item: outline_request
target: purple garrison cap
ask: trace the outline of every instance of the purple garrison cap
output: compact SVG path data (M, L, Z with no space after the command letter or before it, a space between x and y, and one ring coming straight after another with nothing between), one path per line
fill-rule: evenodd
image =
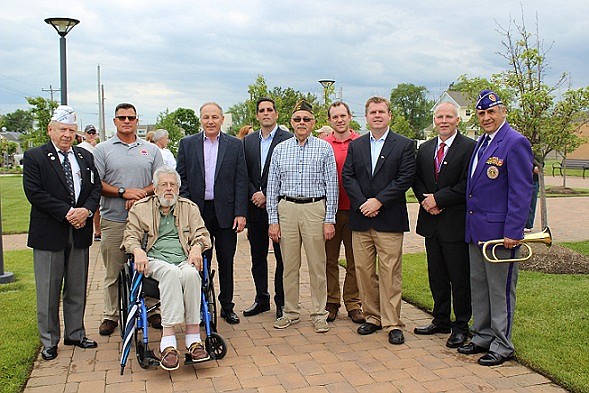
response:
M485 110L503 103L497 94L490 90L482 90L479 94L478 100L475 107L479 110Z

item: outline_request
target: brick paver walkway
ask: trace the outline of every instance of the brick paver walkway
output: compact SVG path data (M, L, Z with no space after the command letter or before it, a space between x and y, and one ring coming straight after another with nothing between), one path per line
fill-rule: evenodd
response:
M219 332L226 340L230 351L224 359L191 366L181 366L179 370L170 373L157 368L141 369L132 355L123 376L119 375L119 357L120 337L117 332L111 337L98 336L102 305L102 279L105 271L96 244L92 251L86 324L88 336L99 343L98 350L83 350L60 345L58 359L48 362L38 358L25 389L25 393L48 392L137 392L160 393L197 391L204 392L436 392L444 391L559 392L565 391L544 377L513 361L491 368L479 366L476 362L477 356L465 356L445 347L445 335L417 336L412 333L414 326L430 322L430 316L408 304L403 304L402 317L407 325L405 332L406 343L397 347L388 344L386 334L381 331L369 336L360 336L355 331L357 326L341 313L327 334L314 333L311 322L303 317L300 323L284 330L273 329L274 311L248 318L242 317L239 326L219 322ZM549 199L550 222L555 241L589 240L589 198ZM250 271L249 247L244 236L240 236L235 263L235 304L239 312L251 304L254 294ZM423 240L411 232L405 237L404 252L423 252ZM26 235L4 236L4 250L26 247ZM310 310L307 271L304 267L302 278L301 302L304 310ZM413 231L418 206L410 205ZM589 180L581 182L572 186L589 188ZM155 339L151 346L158 347ZM184 340L179 333L179 343ZM154 330L151 337L158 337Z

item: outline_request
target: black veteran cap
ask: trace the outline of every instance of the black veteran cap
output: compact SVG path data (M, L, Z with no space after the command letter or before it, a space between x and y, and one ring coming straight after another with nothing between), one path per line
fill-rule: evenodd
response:
M503 103L497 94L490 90L482 90L479 94L478 100L476 104L476 109L485 110Z
M303 99L300 99L296 104L293 110L293 113L297 111L306 111L312 114L313 114L313 109L311 105Z

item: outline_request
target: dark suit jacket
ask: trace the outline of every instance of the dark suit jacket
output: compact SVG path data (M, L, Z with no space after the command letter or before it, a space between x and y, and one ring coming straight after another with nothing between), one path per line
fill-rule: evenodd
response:
M435 169L434 158L436 153L438 138L434 138L422 144L418 150L416 164L416 173L413 190L418 200L422 202L424 198L423 194L433 194L438 206L444 210L439 215L431 215L424 208L420 206L416 232L425 237L433 237L439 227L438 234L443 241L450 242L464 241L466 205L466 199L465 195L469 164L476 142L458 132L443 161L437 182L435 178Z
M247 218L248 222L258 222L261 217L267 220L267 216L260 214L266 209L260 209L251 202L252 195L261 190L265 196L266 194L269 167L273 151L277 144L292 137L292 134L278 127L271 143L264 165L263 172L260 167L261 154L260 147L260 130L246 136L243 141L249 181L248 190L248 214Z
M248 180L242 142L234 137L221 132L219 136L219 144L215 175L214 194L215 210L217 219L221 228L232 228L235 216L247 217L247 188ZM197 204L203 213L204 205L205 183L203 141L204 132L182 138L179 145L177 163L177 170L181 177L180 195L188 198Z
M373 174L371 160L370 133L366 134L350 142L347 156L342 173L343 185L351 201L350 214L350 228L354 231L365 231L371 229L384 232L402 232L409 231L409 224L405 193L412 185L415 172L415 159L414 142L410 139L390 131L383 146ZM359 211L359 207L368 199L374 197L383 204L377 217L370 218L366 217Z
M28 246L39 250L56 251L64 249L68 240L70 224L65 218L71 206L69 194L61 161L53 144L50 142L42 146L26 151L23 160L23 182L25 194L31 205ZM95 167L92 154L84 149L73 146L74 155L80 167L81 175L81 190L75 207L83 207L93 212L97 209L100 200L101 182L97 171ZM93 220L89 217L84 227L79 229L73 229L73 240L75 248L86 248L92 244L93 226Z
M527 138L513 129L506 121L496 134L484 152L472 176L470 174L474 157L482 143L483 137L479 139L469 165L469 175L467 183L467 211L465 240L476 244L480 241L508 238L515 239L523 239L523 230L528 214L532 196L533 168L533 157L530 143Z

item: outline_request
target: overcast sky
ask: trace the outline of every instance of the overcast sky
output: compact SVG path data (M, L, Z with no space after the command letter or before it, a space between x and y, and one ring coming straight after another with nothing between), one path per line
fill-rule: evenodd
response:
M70 17L82 21L67 36L69 104L77 110L82 126L98 123L97 64L101 66L101 80L105 90L106 125L111 129L114 106L122 101L136 104L142 123L153 123L160 111L182 107L197 109L203 102L216 101L225 109L248 98L247 86L255 81L258 74L263 74L269 86L289 87L323 97L319 79L335 79L337 91L357 115L363 115L363 102L372 95L389 96L391 89L401 82L427 86L433 100L462 74L487 77L506 68L508 64L496 53L502 49L497 23L507 28L510 18L520 20L522 4L528 29L534 32L536 13L539 20L540 34L547 46L554 42L548 57L551 68L546 78L551 82L565 70L571 74L573 87L589 86L589 0L457 1L393 1L389 0L291 1L167 1L129 0L69 1L3 1L0 17L0 114L28 108L25 97L51 96L40 89L59 88L59 36L43 19L50 17Z

